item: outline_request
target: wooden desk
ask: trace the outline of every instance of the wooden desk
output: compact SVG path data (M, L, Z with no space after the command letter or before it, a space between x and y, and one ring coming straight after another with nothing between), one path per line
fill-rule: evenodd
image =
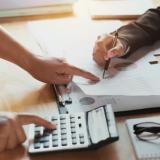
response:
M57 113L57 109L55 101L53 94L48 86L34 79L27 73L18 67L6 61L0 60L0 86L1 90L0 95L0 111L30 112L41 115L45 113ZM135 160L135 157L132 146L130 142L129 138L125 124L125 120L129 118L141 117L155 115L159 115L159 113L155 113L151 114L147 114L127 116L121 116L116 118L120 137L120 140L112 144L103 147L97 150L89 151L77 152L73 152L51 153L40 155L34 156L27 154L27 141L23 147L19 147L13 150L7 151L0 154L0 160L42 160L40 159L46 160L50 160L52 159L59 160L63 159L68 160L101 160ZM37 54L42 54L39 48L34 41L31 34L28 31L26 26L27 22L31 17L26 17L25 20L22 18L16 18L16 22L13 21L13 19L8 19L1 21L2 26L3 26L20 42L25 46L32 51ZM47 16L47 18L54 18L54 16ZM26 132L29 130L26 126ZM82 17L84 13L83 11ZM43 16L40 18L44 18ZM36 17L33 18L36 19Z

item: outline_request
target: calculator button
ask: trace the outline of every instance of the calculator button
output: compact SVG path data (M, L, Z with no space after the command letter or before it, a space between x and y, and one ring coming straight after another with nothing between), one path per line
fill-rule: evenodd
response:
M67 130L66 129L62 129L61 132L61 134L66 134L67 132Z
M76 133L76 129L75 128L71 128L71 133Z
M59 120L55 117L52 117L51 120L52 121L56 121Z
M53 144L52 145L53 147L57 147L58 145L58 140L52 142Z
M62 140L62 146L66 146L67 144L67 140Z
M72 144L77 144L77 142L76 138L73 138L72 140Z
M49 146L49 142L45 142L44 144L43 142L43 147L45 148L49 148L50 144Z
M56 135L52 137L52 139L53 141L58 140L58 135Z
M44 135L48 135L53 132L52 131L51 129L44 129L43 134Z
M76 138L76 134L74 132L72 135L72 139Z
M51 133L43 133L43 137L50 137Z
M63 134L61 131L61 135L66 135L65 131Z
M43 134L43 137L49 137L50 135L50 133L46 132Z
M41 146L41 144L39 143L34 143L34 147L35 149L39 149Z
M62 140L67 139L67 134L63 134L62 136L61 134L61 138Z
M52 135L57 135L58 134L58 130L56 128L54 131L53 129Z
M60 118L60 120L65 120L66 118L66 116L65 115L61 115Z
M35 132L40 132L41 131L41 127L35 127Z
M35 134L35 139L37 139L41 137L41 135L40 131L36 131Z
M84 134L80 133L79 136L80 138L84 138Z
M39 139L41 138L35 138L34 140L34 144L39 143Z
M64 129L66 129L66 124L64 124L60 126L62 131L63 128Z
M47 142L49 141L49 137L41 137L39 141L42 143Z
M75 118L75 117L76 116L72 115L71 114L70 119Z
M83 144L84 144L84 137L81 137L80 139L80 143Z
M62 124L66 124L66 119L65 121L64 119L59 122Z
M44 132L49 133L50 133L54 130L53 129L49 129L45 128L44 131Z
M71 128L75 128L75 126L76 128L75 123L71 123Z
M71 123L74 123L75 121L75 117L74 117L70 119Z

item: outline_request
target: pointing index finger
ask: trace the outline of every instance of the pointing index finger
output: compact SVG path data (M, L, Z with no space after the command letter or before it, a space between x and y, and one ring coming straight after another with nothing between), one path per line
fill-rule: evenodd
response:
M89 72L74 66L70 66L69 68L68 66L68 70L69 74L74 75L80 76L87 79L94 81L99 81L99 78L95 75Z

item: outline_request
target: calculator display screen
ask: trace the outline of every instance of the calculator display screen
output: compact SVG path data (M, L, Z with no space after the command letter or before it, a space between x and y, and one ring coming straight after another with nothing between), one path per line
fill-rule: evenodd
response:
M101 141L108 139L110 136L110 135L107 122L107 118L106 115L107 117L106 111L104 107L100 107L98 108L93 110L89 112L88 113L88 130L90 135L91 141L94 144L96 144Z

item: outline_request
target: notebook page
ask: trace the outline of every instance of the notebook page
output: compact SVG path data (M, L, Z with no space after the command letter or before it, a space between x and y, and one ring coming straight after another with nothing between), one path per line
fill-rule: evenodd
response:
M136 136L136 135L133 134L133 125L138 123L145 122L155 122L160 123L160 117L158 116L156 117L140 118L134 119L130 119L126 121L127 126L131 140L137 156L139 160L148 160L157 159L155 158L160 159L160 139L158 139L152 143L138 140Z

